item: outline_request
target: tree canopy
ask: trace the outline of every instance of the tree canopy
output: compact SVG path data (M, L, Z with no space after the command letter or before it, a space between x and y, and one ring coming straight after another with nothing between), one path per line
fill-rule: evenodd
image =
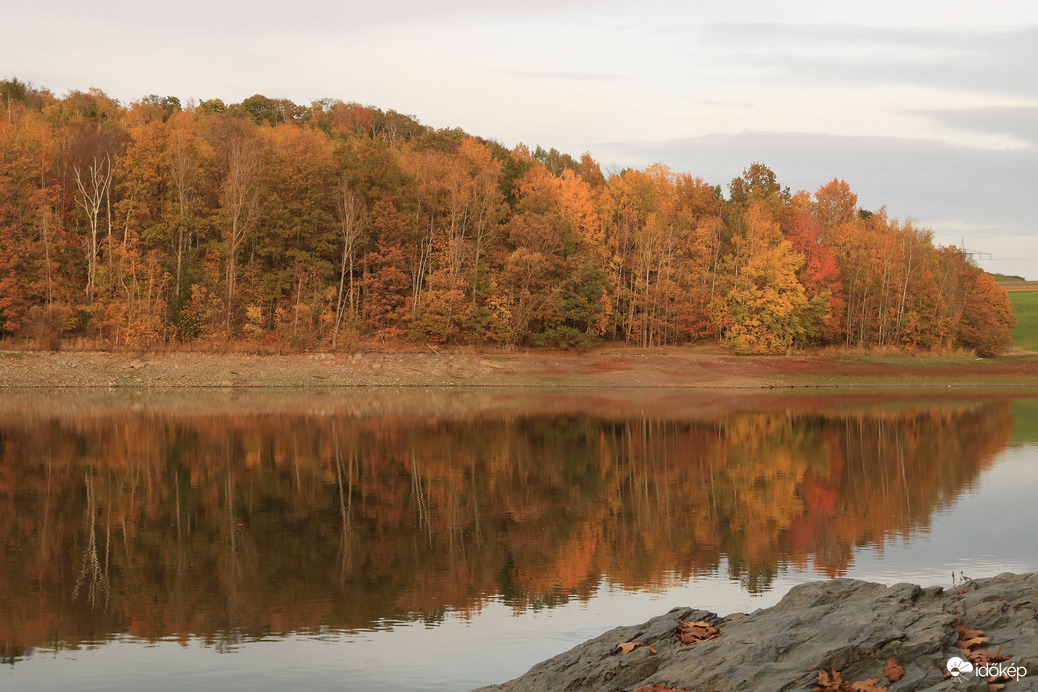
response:
M366 340L579 347L610 339L649 347L714 339L744 353L776 353L817 343L938 349L962 346L987 354L1005 349L1014 320L1004 292L959 249L934 247L930 230L859 207L848 183L836 178L813 192L791 192L766 165L756 161L726 187L657 164L606 176L589 152L577 157L539 146L509 148L455 129L435 131L407 114L324 98L307 106L257 94L235 104L213 99L196 104L153 94L125 106L96 89L57 96L14 78L0 81L0 338L25 339L47 348L70 336L113 347L252 340L292 348L349 348Z

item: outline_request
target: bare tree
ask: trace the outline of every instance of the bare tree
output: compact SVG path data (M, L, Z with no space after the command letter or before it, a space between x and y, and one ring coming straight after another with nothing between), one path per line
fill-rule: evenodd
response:
M76 167L74 173L78 191L76 202L86 213L89 226L89 236L87 240L87 257L88 271L86 293L92 299L96 284L96 278L99 253L99 235L102 211L108 207L113 171L110 155L106 154L100 161L95 157L84 174L83 169ZM111 233L109 219L109 234Z
M336 306L335 326L333 331L332 346L336 346L338 334L348 307L351 314L355 316L357 309L354 279L354 268L358 246L362 231L364 213L363 204L352 188L348 180L343 178L338 188L336 196L336 208L342 242L342 253L340 281Z
M228 165L228 171L222 187L221 203L228 216L228 221L225 230L225 247L227 254L227 287L226 326L228 337L232 332L232 318L236 284L237 255L241 245L255 221L259 208L259 162L255 144L237 137L231 144Z
M171 175L177 207L175 247L176 267L175 291L178 298L181 294L182 288L183 257L185 248L185 234L191 199L191 177L194 167L189 143L183 131L177 129L173 135L171 146Z

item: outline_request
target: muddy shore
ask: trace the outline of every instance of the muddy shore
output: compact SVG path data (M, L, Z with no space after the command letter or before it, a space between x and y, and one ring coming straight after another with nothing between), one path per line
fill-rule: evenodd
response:
M1024 357L987 359L918 357L858 358L818 354L779 356L737 356L717 347L707 347L640 349L625 347L605 348L586 354L556 351L478 353L465 351L440 352L268 355L173 352L154 353L0 351L0 388L123 388L146 389L178 388L353 387L610 387L764 389L779 387L860 386L1038 386L1038 358Z

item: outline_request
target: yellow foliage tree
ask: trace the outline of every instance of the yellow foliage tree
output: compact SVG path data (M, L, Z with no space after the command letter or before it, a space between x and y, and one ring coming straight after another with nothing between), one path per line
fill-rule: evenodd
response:
M730 325L729 337L737 353L780 353L786 351L805 335L809 310L809 302L804 288L795 273L803 264L803 256L794 251L791 243L783 238L778 226L764 204L754 201L745 215L746 235L734 238L736 270L734 285L728 296L727 308Z

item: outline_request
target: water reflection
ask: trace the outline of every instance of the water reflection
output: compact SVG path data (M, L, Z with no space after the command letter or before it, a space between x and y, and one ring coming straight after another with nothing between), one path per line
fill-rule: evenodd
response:
M473 615L491 598L518 610L551 607L574 598L588 598L605 583L650 591L723 570L751 593L764 591L786 568L813 566L829 577L846 573L856 546L912 539L939 509L956 499L1011 439L1014 420L1009 399L933 402L768 399L719 406L716 398L670 400L654 407L598 395L568 402L526 394L508 404L443 404L437 417L430 396L412 393L413 403L395 411L383 394L287 406L248 405L135 407L118 402L50 413L25 408L0 414L0 652L11 663L41 647L82 648L126 634L150 640L202 641L220 651L233 651L242 641L284 634L366 629L415 618L434 625L449 612Z

